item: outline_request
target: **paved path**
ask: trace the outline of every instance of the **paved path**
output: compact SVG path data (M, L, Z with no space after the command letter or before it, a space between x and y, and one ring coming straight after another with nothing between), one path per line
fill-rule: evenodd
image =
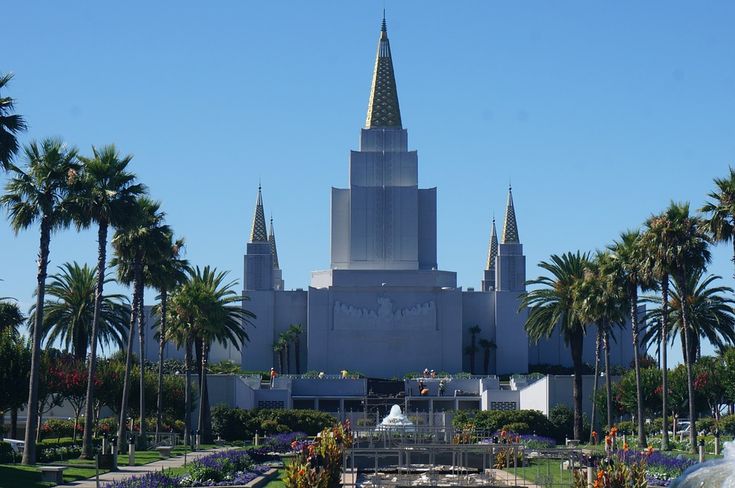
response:
M107 483L114 481L119 481L135 475L140 475L151 472L159 472L163 469L176 468L184 465L184 455L162 460L139 466L119 466L119 471L105 473L99 476L99 486L102 487ZM72 486L78 488L96 488L97 486L95 478L82 480L68 483L59 486ZM217 448L212 450L191 452L187 454L186 459L187 463L197 458L219 451L230 449L231 448Z

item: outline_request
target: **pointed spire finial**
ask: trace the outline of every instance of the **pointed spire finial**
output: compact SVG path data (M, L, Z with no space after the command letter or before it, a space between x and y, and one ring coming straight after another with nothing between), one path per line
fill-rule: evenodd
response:
M384 12L372 82L366 121L366 128L373 128L402 127L396 84L389 41L387 33L387 26Z
M508 196L506 208L505 217L503 228L502 243L506 244L509 243L520 243L512 193L512 188L509 183Z
M280 269L279 266L277 248L272 215L271 213L270 222L270 226L269 230L268 241L271 247L271 253L273 257L273 269Z
M255 209L250 236L250 242L268 242L268 237L266 227L262 197L262 187L259 183Z
M494 212L493 211L493 215L491 229L491 233L488 250L488 254L486 268L488 270L494 269L495 265L495 259L498 254L498 243Z

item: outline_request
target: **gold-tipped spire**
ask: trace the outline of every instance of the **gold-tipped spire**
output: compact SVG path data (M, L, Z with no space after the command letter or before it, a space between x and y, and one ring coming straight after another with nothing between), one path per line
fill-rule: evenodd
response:
M384 12L376 58L366 121L366 128L394 127L401 128L402 126L394 72Z
M273 269L280 269L279 266L278 256L274 228L272 215L270 221L268 240L271 246L271 251L273 258Z
M255 210L250 237L250 242L268 242L268 237L264 215L261 186L259 184Z
M503 228L502 243L506 244L509 243L520 243L512 194L512 187L509 186L507 203Z
M495 219L493 216L491 230L491 234L489 244L487 262L486 269L489 270L493 269L495 266L495 259L498 253L498 244L497 233L496 228Z

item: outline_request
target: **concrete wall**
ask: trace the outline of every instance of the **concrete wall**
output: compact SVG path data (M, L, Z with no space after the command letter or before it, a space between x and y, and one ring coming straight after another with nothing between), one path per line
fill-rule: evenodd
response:
M481 338L496 342L496 334L494 308L495 304L495 294L491 292L465 291L462 295L462 326L463 346L462 371L480 374L495 374L497 370L496 360L497 356L497 348L490 348L490 354L488 371L484 371L484 350L478 345ZM469 329L475 325L479 326L481 331L476 338L477 351L475 355L475 368L470 367L470 356L464 352L466 347L471 344L471 336Z
M293 396L365 396L367 393L367 379L333 379L329 378L319 379L295 378L291 380L291 392Z
M549 384L548 377L545 377L519 390L520 406L521 409L527 409L538 410L548 416L549 410L548 396Z
M520 398L520 392L511 390L485 390L481 396L481 408L484 410L516 410L522 408Z

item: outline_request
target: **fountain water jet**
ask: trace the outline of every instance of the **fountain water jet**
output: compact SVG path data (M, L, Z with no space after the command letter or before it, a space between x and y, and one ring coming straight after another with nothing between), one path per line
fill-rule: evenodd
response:
M376 427L376 431L391 431L414 432L416 431L416 427L401 410L400 405L394 404L391 408L389 415L384 418L380 424Z
M735 441L724 443L723 458L702 463L691 467L671 484L670 488L735 488Z

